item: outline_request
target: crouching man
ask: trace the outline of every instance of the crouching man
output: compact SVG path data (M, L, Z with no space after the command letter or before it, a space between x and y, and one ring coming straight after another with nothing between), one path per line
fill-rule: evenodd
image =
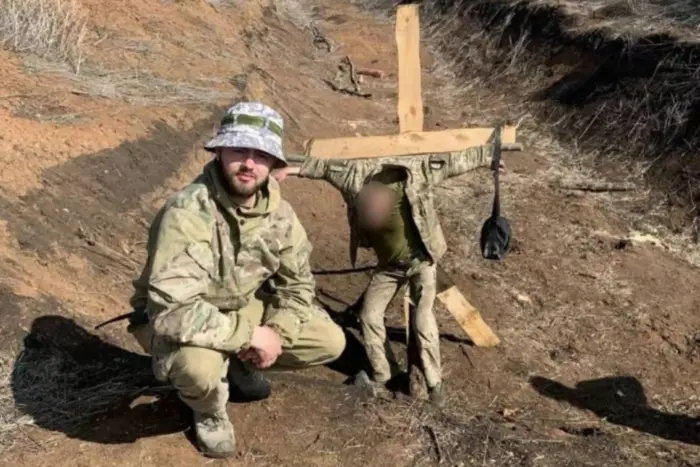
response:
M359 318L365 349L371 365L372 375L361 372L357 375L358 381L381 391L391 377L390 366L385 350L386 331L384 323L385 311L399 288L407 282L412 305L410 309L412 326L419 357L419 366L422 370L430 400L439 405L444 401L438 326L433 308L436 295L437 264L446 252L447 246L434 203L433 188L444 180L480 168L488 168L492 163L493 145L483 145L451 153L382 158L343 160L330 160L308 157L301 167L282 168L277 175L279 181L289 175L326 180L342 193L347 205L350 228L350 257L354 267L359 246L373 248L378 260L377 267L365 292Z
M345 348L345 335L324 311L312 304L316 288L309 264L311 248L306 232L289 203L282 199L277 181L270 174L271 170L287 166L282 150L283 119L276 111L260 103L243 102L232 106L224 117L216 137L205 146L215 157L192 183L169 198L153 222L149 234L147 263L139 279L134 282L135 291L130 304L146 319L144 324L132 320L130 329L144 349L151 354L156 379L170 382L177 390L181 399L193 410L196 439L202 452L211 457L228 457L236 452L235 432L226 412L230 384L247 398L260 399L270 395L270 383L256 370L265 368L296 369L323 364L336 360Z

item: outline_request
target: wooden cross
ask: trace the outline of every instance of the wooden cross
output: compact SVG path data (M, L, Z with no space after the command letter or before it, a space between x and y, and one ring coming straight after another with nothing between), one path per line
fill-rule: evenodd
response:
M420 37L418 5L400 5L397 10L396 29L396 37L398 56L398 107L399 133L390 135L317 139L311 139L306 142L306 155L316 157L335 159L346 159L400 156L428 153L438 153L464 150L465 148L487 144L493 136L494 128L474 128L452 129L437 131L423 131L424 116L421 89ZM515 144L516 128L512 126L504 126L502 133L502 144Z
M423 131L424 116L421 90L420 35L418 5L400 5L397 10L396 29L396 38L398 54L398 107L399 133L391 135L318 139L312 139L306 142L306 155L330 159L372 158L458 151L489 143L494 133L494 128L471 128L436 131ZM498 345L500 340L483 320L478 310L472 306L442 268L438 268L438 284L437 297L454 317L476 346L490 347ZM505 126L502 131L502 144L515 143L516 128ZM408 336L410 323L408 317L410 302L407 291L404 298L404 316Z

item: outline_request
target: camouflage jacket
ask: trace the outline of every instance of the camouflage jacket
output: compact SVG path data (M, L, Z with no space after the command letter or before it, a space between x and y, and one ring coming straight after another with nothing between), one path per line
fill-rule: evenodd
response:
M445 179L463 174L480 167L489 167L492 162L493 145L488 144L467 149L462 151L387 158L336 160L307 157L300 170L299 176L314 179L324 179L340 191L347 205L347 214L350 227L350 257L353 267L356 263L358 247L369 247L356 225L354 209L354 199L364 184L374 175L386 167L398 167L406 170L408 176L405 189L405 194L410 205L413 218L424 245L431 258L435 262L439 261L447 249L445 238L437 215L432 187L438 184Z
M315 290L315 284L308 260L312 248L305 231L291 206L281 198L278 182L271 178L254 209L239 208L230 201L216 161L208 164L201 175L191 184L169 198L153 222L149 234L147 263L140 277L134 281L135 291L130 301L134 309L145 307L153 327L154 336L176 345L191 345L232 353L248 347L254 327L261 324L248 322L236 313L265 285L269 294L263 322L275 329L286 343L293 344L298 335L300 324L310 311Z

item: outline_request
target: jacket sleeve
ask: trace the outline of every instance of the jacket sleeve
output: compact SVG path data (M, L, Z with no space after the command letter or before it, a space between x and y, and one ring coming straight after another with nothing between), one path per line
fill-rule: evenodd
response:
M443 180L464 174L475 169L488 167L492 164L493 144L480 145L482 146L471 147L464 150L446 153L439 153L431 154L424 162L424 171L433 174L434 182L438 183Z
M371 168L370 164L366 161L354 160L336 160L308 157L301 166L298 176L311 179L321 179L328 182L337 189L345 196L354 196L360 189L366 175Z
M205 214L180 207L170 206L164 213L155 237L151 271L148 283L148 298L150 315L154 333L178 344L202 347L229 353L234 353L248 346L252 335L252 325L235 313L223 314L213 305L202 298L214 276L215 270L211 241L214 221Z
M305 321L311 312L315 291L315 280L310 268L310 258L312 247L305 230L295 213L291 210L291 231L288 242L282 248L280 252L280 267L270 281L272 292L263 320L264 324L273 328L282 338L286 346L294 345L299 335L301 323Z

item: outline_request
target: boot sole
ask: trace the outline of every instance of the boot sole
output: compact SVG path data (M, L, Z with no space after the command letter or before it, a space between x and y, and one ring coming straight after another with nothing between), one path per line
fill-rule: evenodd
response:
M212 458L221 459L234 457L236 454L236 447L234 444L234 450L230 452L223 453L219 453L207 450L203 448L201 444L198 443L198 449L202 455L208 458Z
M236 453L237 452L227 453L216 453L201 451L204 456L208 458L221 459L230 458L235 457Z

